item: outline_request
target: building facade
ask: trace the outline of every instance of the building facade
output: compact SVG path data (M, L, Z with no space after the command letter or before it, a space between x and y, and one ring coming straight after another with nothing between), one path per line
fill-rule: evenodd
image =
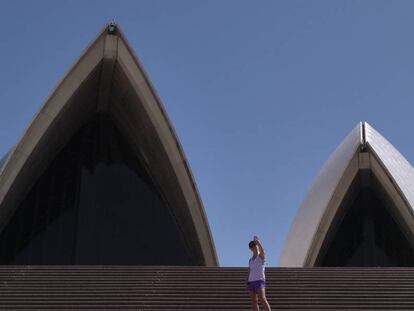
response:
M103 29L65 76L43 105L19 141L0 161L0 264L47 265L197 265L218 266L218 261L212 237L202 202L185 156L168 116L141 65L118 26L111 24ZM351 132L328 159L304 200L290 230L280 260L280 266L299 267L334 266L414 266L414 170L405 158L380 134L366 122L361 122Z
M182 148L164 109L142 66L119 28L112 23L99 34L65 76L43 105L22 137L0 163L0 263L34 265L44 264L159 265L218 265L217 256L203 205Z
M349 266L357 267L388 266L414 266L414 169L406 159L380 134L366 122L360 122L336 149L325 164L305 198L293 222L280 259L280 266L299 267L332 266L340 267Z

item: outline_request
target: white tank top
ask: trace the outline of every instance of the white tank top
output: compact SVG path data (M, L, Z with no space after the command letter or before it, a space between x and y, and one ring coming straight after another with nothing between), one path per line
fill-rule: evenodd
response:
M265 264L263 260L257 255L255 259L250 258L249 263L249 269L250 267L248 282L256 281L261 280L265 281Z

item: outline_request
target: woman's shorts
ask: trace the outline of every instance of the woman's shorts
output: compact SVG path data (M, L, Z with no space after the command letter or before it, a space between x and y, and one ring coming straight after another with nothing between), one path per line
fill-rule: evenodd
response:
M259 289L265 288L265 281L263 280L258 280L256 281L248 282L247 285L247 289L250 293L251 292L257 293Z

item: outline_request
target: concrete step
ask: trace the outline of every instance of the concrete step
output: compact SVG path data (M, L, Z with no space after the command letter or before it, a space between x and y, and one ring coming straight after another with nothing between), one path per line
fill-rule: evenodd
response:
M114 309L157 310L250 310L249 298L246 289L247 268L189 267L95 266L0 266L0 309L56 309L60 310L71 309ZM414 310L414 268L266 268L267 285L266 293L273 310Z

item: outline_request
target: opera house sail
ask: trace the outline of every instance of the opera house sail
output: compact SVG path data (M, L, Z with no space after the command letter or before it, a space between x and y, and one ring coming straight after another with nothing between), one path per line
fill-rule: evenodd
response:
M373 267L378 266L414 266L414 169L406 159L380 134L366 122L359 123L337 148L325 164L305 198L290 229L280 260L280 266L295 267L334 266L338 267L353 266Z
M36 264L171 265L199 265L216 266L218 262L206 215L199 194L183 151L168 117L136 56L118 27L112 23L102 31L73 66L43 105L20 140L0 163L0 264Z

